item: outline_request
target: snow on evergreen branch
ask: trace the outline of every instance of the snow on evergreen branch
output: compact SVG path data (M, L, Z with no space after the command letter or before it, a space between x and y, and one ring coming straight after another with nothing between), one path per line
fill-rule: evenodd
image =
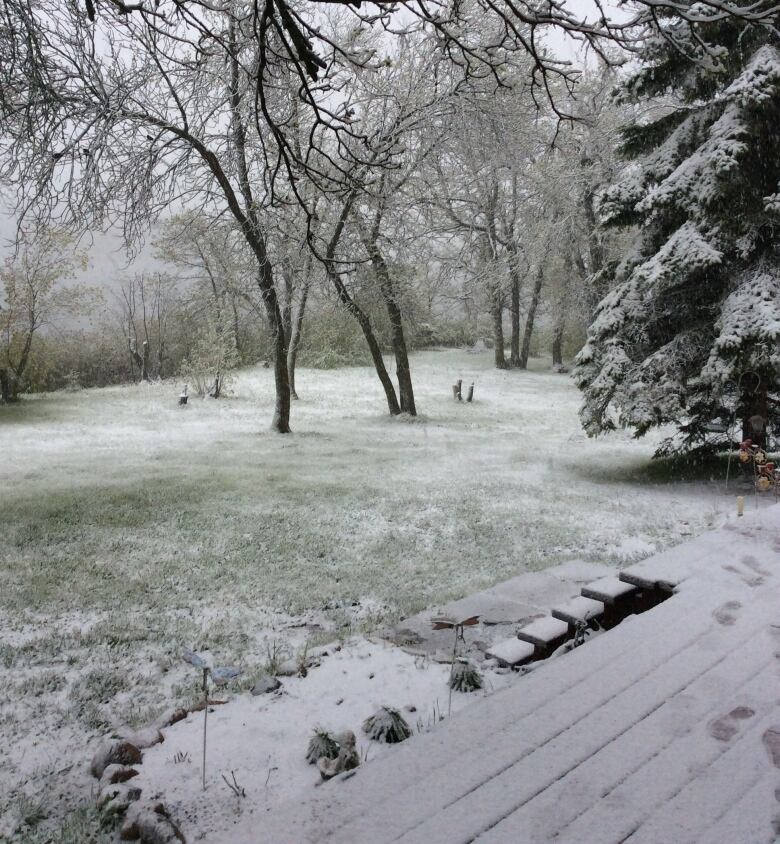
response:
M744 108L770 103L780 90L780 51L772 45L764 45L757 50L741 73L729 86L724 93L725 98L732 100Z
M716 325L717 335L703 374L712 381L724 381L734 377L739 370L769 368L777 370L780 366L780 267L775 263L767 261L747 270L741 276L739 285L727 297L723 303L720 318Z

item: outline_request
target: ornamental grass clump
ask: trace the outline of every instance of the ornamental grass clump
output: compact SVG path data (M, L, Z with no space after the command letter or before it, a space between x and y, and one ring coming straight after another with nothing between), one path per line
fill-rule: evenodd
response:
M383 706L378 709L376 713L365 720L362 726L369 738L386 743L399 743L410 737L412 733L411 728L398 711L389 707Z
M320 758L334 759L337 758L340 750L339 745L332 734L324 728L319 727L315 727L314 732L309 741L306 754L306 758L309 764L316 764Z
M455 691L462 692L472 692L483 688L483 680L482 676L475 666L469 660L458 660L453 666L449 682L450 688Z

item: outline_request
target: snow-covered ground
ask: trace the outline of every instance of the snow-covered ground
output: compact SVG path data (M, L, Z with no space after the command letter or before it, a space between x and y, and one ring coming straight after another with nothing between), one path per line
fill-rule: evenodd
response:
M195 700L198 680L179 658L183 646L212 651L218 661L241 664L245 689L268 663L334 639L369 633L378 625L524 572L577 558L623 565L719 523L734 497L724 486L722 467L695 472L683 483L649 461L655 441L635 441L621 432L593 442L581 435L576 414L579 398L569 378L541 369L523 373L494 371L490 356L447 351L416 354L412 361L420 418L389 419L376 378L369 370L300 371L291 437L267 433L273 400L271 371L260 368L240 373L231 399L176 405L180 384L147 385L41 396L0 411L0 659L6 693L0 711L0 836L18 827L48 829L88 797L91 785L83 763L97 737L126 725L144 725L170 704ZM453 402L450 384L458 377L477 383L474 404ZM71 828L90 824L86 807L69 817Z

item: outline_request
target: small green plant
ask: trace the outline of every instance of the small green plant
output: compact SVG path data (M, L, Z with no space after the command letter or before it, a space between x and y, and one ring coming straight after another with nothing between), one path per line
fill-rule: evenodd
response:
M19 823L16 831L21 832L25 830L31 830L38 826L39 823L47 817L43 801L35 800L26 795L22 795L18 802Z
M297 672L300 677L306 677L308 673L308 656L309 644L307 640L298 654L296 660Z
M269 642L266 642L266 662L264 668L265 672L272 676L276 676L282 663L288 657L288 650L284 644L275 638Z

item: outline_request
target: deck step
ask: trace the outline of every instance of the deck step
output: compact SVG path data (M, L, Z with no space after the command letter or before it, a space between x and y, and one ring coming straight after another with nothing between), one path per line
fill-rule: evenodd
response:
M611 605L634 594L638 590L638 586L632 583L620 580L618 576L608 576L592 582L582 587L581 594L585 597L601 602L607 605Z
M669 578L668 574L660 575L648 570L626 570L619 573L619 579L624 582L640 589L653 591L657 590L673 594L682 579Z
M566 604L552 609L552 616L565 622L573 627L580 623L589 621L591 619L598 618L604 614L604 603L584 596L577 596Z
M536 620L521 628L517 633L517 638L541 648L551 649L562 643L570 634L570 628L568 622L550 616Z
M512 638L504 640L491 646L486 652L486 656L494 658L503 666L508 667L513 667L526 663L532 659L536 650L535 646L527 641L523 641L513 636Z

